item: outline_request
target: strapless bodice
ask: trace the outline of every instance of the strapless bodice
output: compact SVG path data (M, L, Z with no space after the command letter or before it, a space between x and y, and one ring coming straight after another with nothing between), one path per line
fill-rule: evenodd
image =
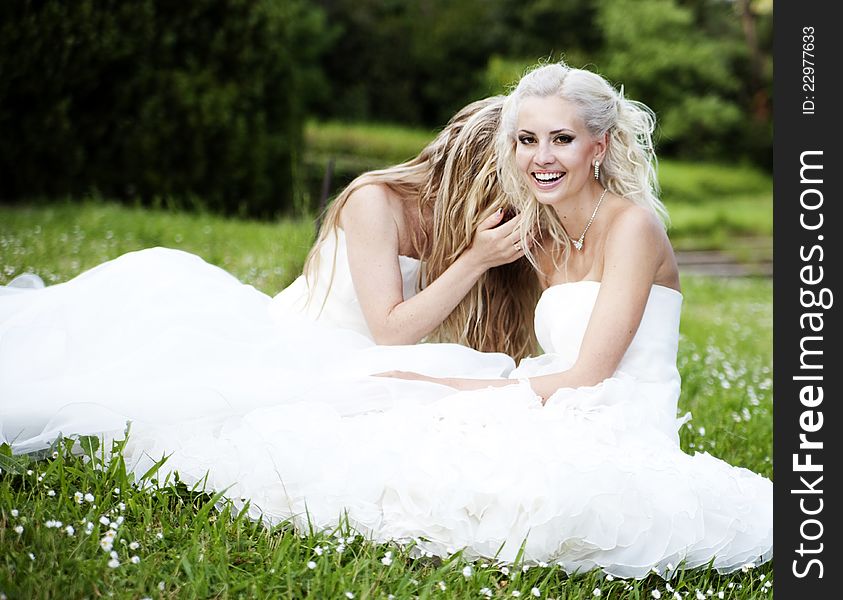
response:
M329 327L353 330L372 339L372 335L367 324L355 290L349 267L345 234L343 230L335 229L336 235L330 234L320 246L318 272L309 280L303 275L273 298L269 308L271 316L277 321L305 318L319 322ZM402 274L404 299L408 299L417 293L420 260L399 255L399 266Z
M663 286L653 285L640 325L621 362L618 369L642 381L664 381L666 376L673 376L676 370L676 363L682 295L675 290ZM568 369L576 360L600 287L600 281L580 281L551 286L544 291L537 305L535 313L535 329L538 340L544 352L556 355L557 365Z

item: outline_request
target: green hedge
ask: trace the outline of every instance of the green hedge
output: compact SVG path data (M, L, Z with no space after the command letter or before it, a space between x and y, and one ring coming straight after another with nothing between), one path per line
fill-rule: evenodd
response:
M11 0L0 4L0 188L0 199L9 200L34 196L80 195L95 189L108 197L129 198L145 202L164 197L180 203L196 203L218 212L267 216L293 206L307 87L326 34L322 14L305 0L193 0L189 2L97 0Z

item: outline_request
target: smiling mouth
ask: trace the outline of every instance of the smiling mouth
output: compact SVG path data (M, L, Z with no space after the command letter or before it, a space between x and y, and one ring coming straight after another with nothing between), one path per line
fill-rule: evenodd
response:
M533 171L531 174L535 182L541 187L551 187L563 179L566 173L561 171Z

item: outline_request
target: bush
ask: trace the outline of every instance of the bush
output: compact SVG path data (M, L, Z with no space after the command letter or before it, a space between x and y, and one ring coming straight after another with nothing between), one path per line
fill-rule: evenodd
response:
M303 0L198 0L184 4L150 0L127 3L116 0L20 1L0 3L0 131L0 197L7 200L36 195L80 195L94 188L107 196L151 202L156 196L174 199L177 204L195 203L220 212L267 216L293 206L302 134L303 104L314 77L312 68L326 38L322 14Z

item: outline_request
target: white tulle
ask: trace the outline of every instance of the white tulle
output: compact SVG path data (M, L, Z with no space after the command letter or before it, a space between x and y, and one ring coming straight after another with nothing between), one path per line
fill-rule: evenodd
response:
M546 354L515 365L503 354L482 354L454 344L376 347L354 321L360 308L331 307L332 321L305 319L289 300L302 289L272 299L187 253L158 249L129 254L58 286L0 295L0 431L19 453L45 447L59 434L102 433L117 435L132 421L125 457L141 473L166 453L165 470L176 470L184 481L220 491L255 518L271 524L289 520L301 527L333 528L345 520L373 540L406 542L440 556L462 549L467 556L513 561L523 549L524 561L558 563L570 572L599 568L620 577L642 577L655 569L712 564L723 573L770 558L772 551L772 484L768 479L705 454L686 455L679 449L677 407L680 382L675 362L682 295L670 289L654 286L638 331L614 376L593 387L559 390L543 406L523 378L567 368L575 360L600 284L588 281L551 287L544 293L536 310L536 331ZM512 385L464 393L435 384L370 376L389 369L413 370L440 376L511 377ZM335 279L349 276L340 256Z

